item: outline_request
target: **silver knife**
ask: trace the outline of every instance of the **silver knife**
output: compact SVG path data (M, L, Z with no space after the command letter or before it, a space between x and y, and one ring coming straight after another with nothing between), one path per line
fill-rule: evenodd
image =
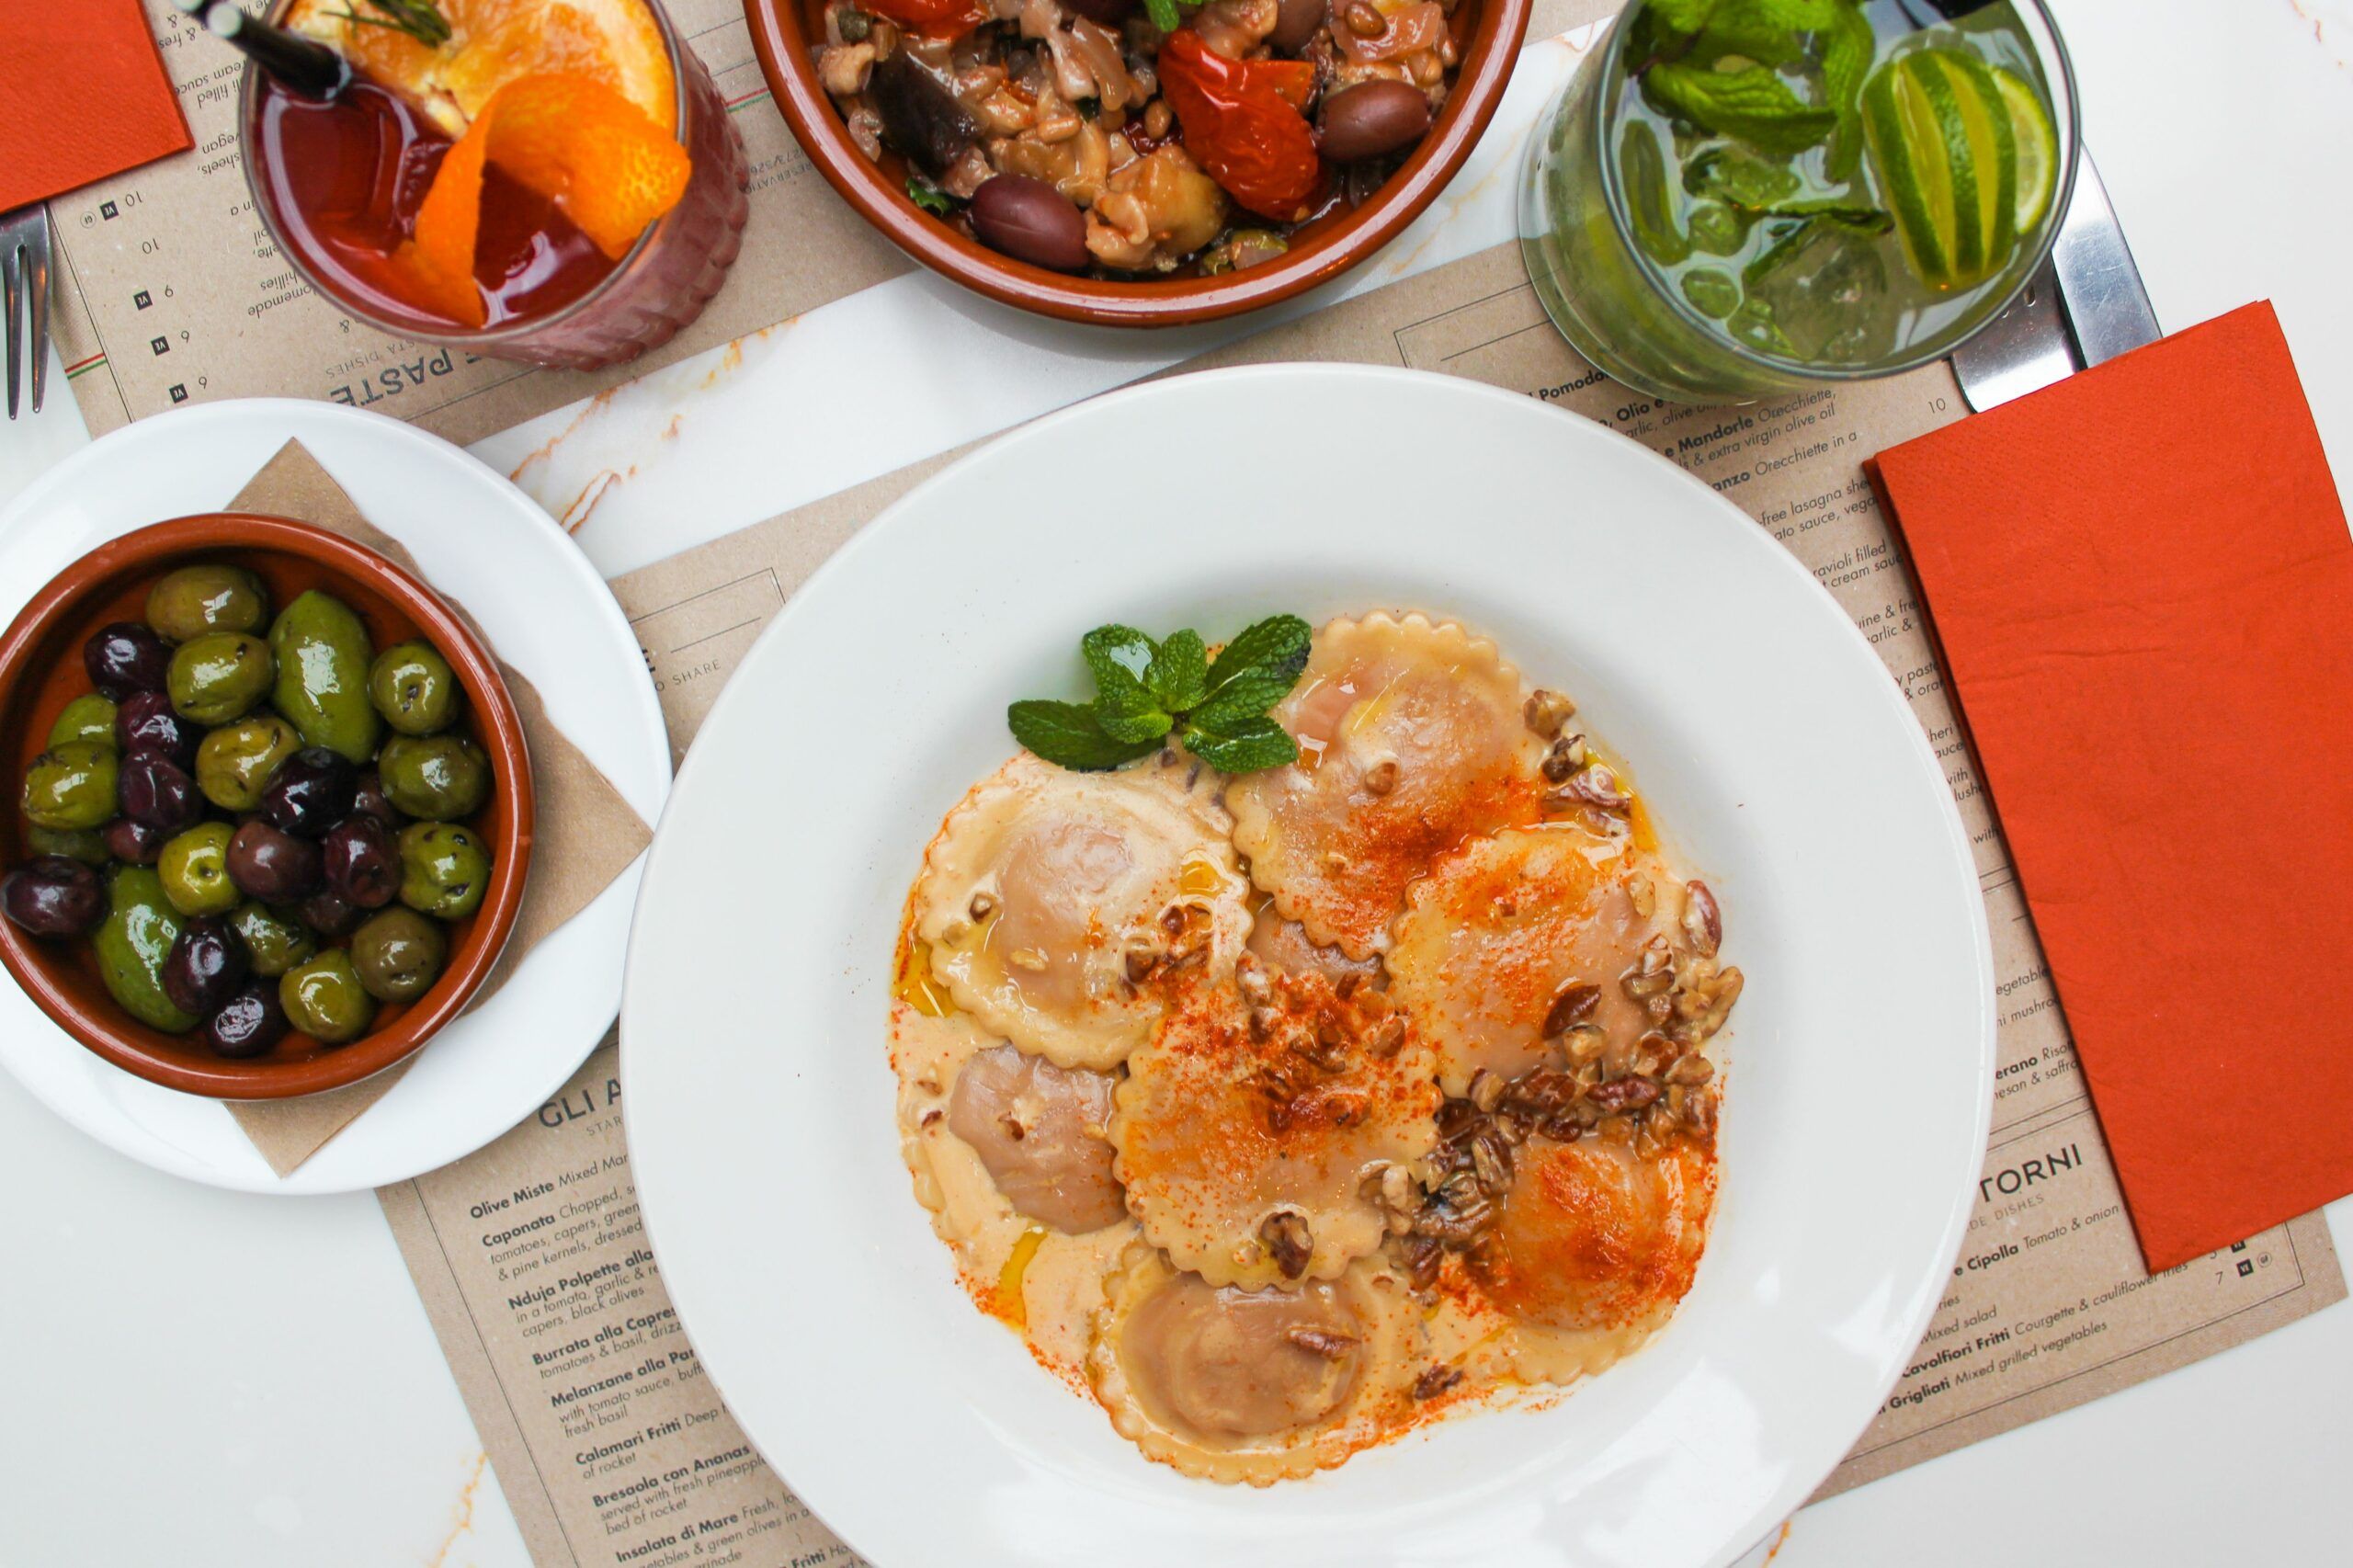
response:
M1972 409L1982 412L2158 338L2160 328L2088 148L2082 148L2072 199L2054 243L2052 256L2013 303L1950 358L1961 390Z

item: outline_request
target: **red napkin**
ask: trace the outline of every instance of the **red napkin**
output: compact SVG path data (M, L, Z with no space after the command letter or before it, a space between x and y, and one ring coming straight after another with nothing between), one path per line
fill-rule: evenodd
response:
M2259 302L1882 454L1876 473L1906 545L2049 960L2149 1268L2159 1272L2353 1191L2353 539L2275 312Z
M0 51L0 126L6 126L5 155L0 155L0 212L40 201L191 146L191 139L138 0L78 0L72 4L41 3L7 6L7 43Z

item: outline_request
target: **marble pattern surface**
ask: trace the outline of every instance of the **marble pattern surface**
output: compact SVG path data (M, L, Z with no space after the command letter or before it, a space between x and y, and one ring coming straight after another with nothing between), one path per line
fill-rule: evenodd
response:
M0 1435L0 1563L521 1565L523 1547L374 1201L366 1196L284 1201L199 1188L127 1163L56 1121L1 1078L0 1340L13 1359ZM926 274L903 278L478 444L474 450L540 500L608 575L1161 368L1220 339L1217 333L1130 335L1040 323L970 298ZM2238 1561L2344 1562L2353 1529L2353 1311L2342 1305L2194 1367L1862 1488L1800 1515L1773 1560L1778 1568L2131 1562L2155 1568ZM2353 475L2353 0L2052 0L2076 55L2087 133L2163 323L2179 328L2259 296L2276 301L2336 472ZM1576 60L1577 37L1533 46L1485 142L1435 210L1339 290L1350 291L1496 244L1511 233L1510 187L1526 126ZM0 430L0 501L88 439L53 365L48 411ZM2330 1211L2341 1247L2353 1233L2353 1202Z

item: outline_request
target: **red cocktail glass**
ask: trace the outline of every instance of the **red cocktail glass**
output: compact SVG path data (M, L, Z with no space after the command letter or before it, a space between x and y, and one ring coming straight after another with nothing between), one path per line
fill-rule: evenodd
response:
M422 301L392 265L392 252L412 234L415 213L451 141L392 90L360 78L330 102L304 98L248 62L244 73L240 110L247 178L256 209L278 247L308 283L354 318L390 335L547 367L588 369L628 360L666 341L702 312L739 251L747 209L748 169L740 139L706 67L681 41L659 4L642 0L660 29L676 80L677 136L692 165L685 194L619 261L603 254L551 203L491 167L483 184L477 278L484 290L488 319L480 328L451 320Z

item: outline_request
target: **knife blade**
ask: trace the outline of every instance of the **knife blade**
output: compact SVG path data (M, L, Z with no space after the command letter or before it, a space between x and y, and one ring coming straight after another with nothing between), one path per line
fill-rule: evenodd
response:
M2052 255L2013 303L1950 357L1962 394L1972 409L1981 412L2054 382L2079 369L2097 364L2162 335L2152 307L2088 147L2081 149L2073 198L2054 242Z

